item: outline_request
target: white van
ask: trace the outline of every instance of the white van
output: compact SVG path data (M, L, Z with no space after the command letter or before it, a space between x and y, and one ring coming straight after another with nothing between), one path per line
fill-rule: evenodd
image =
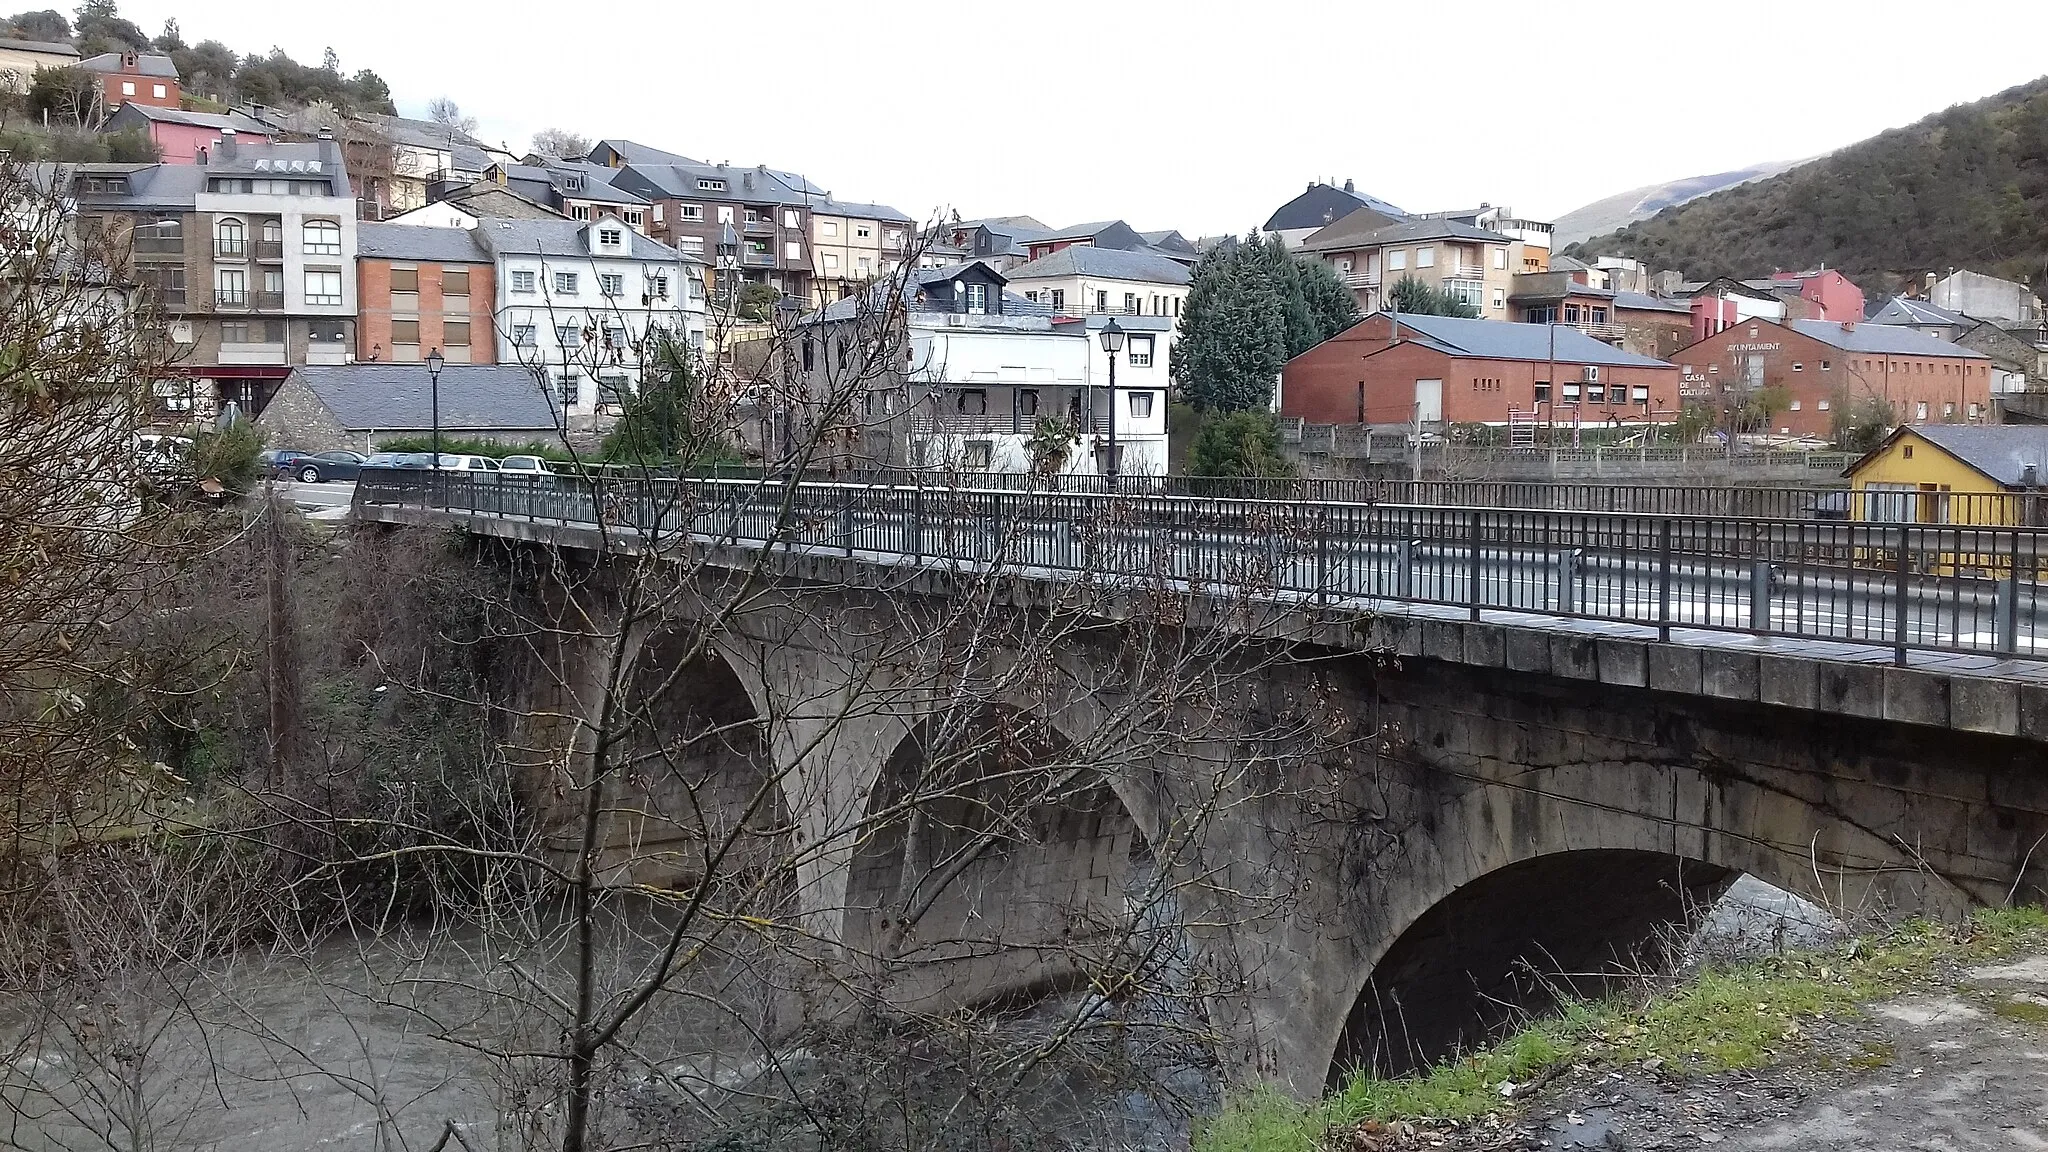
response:
M498 461L485 456L464 454L441 453L438 458L438 471L498 472L500 468Z

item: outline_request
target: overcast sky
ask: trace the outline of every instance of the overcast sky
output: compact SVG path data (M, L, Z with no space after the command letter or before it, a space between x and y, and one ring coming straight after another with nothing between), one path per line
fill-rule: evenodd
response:
M1055 227L1105 217L1196 234L1246 230L1317 177L1345 179L1413 212L1493 202L1542 219L1640 185L1823 152L2048 72L2048 2L2024 0L1772 0L1465 3L1071 0L961 6L795 0L771 4L590 0L568 5L447 0L280 4L273 0L125 0L122 12L152 34L175 15L188 42L217 38L243 54L277 47L310 64L332 45L347 72L368 66L385 78L406 115L447 94L480 121L479 135L523 153L534 130L550 127L632 139L708 161L798 169L839 198L885 202L921 219L944 206L968 216L1030 214Z

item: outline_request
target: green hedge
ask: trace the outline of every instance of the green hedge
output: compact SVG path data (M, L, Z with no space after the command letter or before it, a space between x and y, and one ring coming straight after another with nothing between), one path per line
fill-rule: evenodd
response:
M511 444L481 439L444 436L440 437L440 451L444 453L478 455L499 459L509 455L531 455L540 457L552 463L572 464L576 459L563 445L534 442ZM414 436L379 441L376 450L384 452L433 452L433 438ZM594 463L594 457L584 456L584 463Z

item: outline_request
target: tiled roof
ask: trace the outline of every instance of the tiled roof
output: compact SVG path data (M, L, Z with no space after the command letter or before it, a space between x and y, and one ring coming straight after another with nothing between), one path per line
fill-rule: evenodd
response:
M1952 344L1933 335L1902 326L1868 323L1851 324L1812 319L1799 319L1786 322L1785 326L1801 334L1844 351L1885 355L1912 355L1970 359L1990 359L1984 353Z
M358 255L378 259L415 260L440 263L489 263L492 258L470 229L381 223L364 221L357 224Z
M2017 487L2022 485L2026 468L2031 465L2037 471L2037 483L2048 482L2048 425L1964 425L1920 424L1911 426L1911 431L1941 447L1945 451L2006 487Z
M344 430L412 430L433 425L433 383L423 365L360 363L351 365L298 367L292 373L320 399ZM438 377L439 426L446 432L546 429L557 425L557 414L547 394L528 369L520 365L449 365L443 368Z
M1009 270L1006 274L1011 281L1038 278L1092 276L1122 280L1177 285L1190 284L1191 274L1187 267L1167 257L1150 252L1098 248L1090 245L1072 245L1059 251Z
M1543 325L1401 313L1399 319L1404 338L1418 333L1451 355L1507 360L1544 361L1553 358L1561 363L1627 367L1670 367L1666 362L1616 349L1568 325ZM1555 338L1553 357L1552 330Z

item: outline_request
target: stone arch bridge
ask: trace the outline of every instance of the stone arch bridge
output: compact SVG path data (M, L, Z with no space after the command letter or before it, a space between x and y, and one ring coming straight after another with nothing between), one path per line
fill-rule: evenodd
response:
M1659 945L1669 928L1743 872L1830 904L1955 916L1976 904L2040 898L2048 859L2048 680L2026 661L1918 655L1901 667L1890 650L1651 628L1403 602L1273 597L1254 615L1187 581L1174 585L1180 632L1236 636L1214 659L1247 674L1203 702L1200 724L1162 741L1167 715L1134 722L1126 665L1137 633L1162 634L1156 613L1142 626L1114 587L1054 631L990 627L1010 618L1052 619L1075 575L1022 567L1005 581L978 584L981 652L963 635L906 623L941 619L967 586L960 565L861 548L772 548L773 580L738 612L709 588L698 611L729 611L710 633L693 613L610 645L570 644L552 657L553 684L572 697L627 664L624 678L688 684L672 713L649 711L629 744L659 752L666 730L717 734L693 747L687 800L648 785L614 831L637 867L656 867L680 802L714 825L758 825L762 844L817 846L799 870L795 914L850 954L919 954L931 996L990 1000L1058 981L1093 915L1111 921L1124 906L1136 846L1200 839L1160 868L1199 868L1188 945L1203 964L1236 977L1209 1005L1226 1066L1306 1094L1357 1062L1397 1066L1479 1036L1503 1007L1535 997L1527 971L1588 975ZM590 519L449 507L366 485L355 516L381 524L447 526L565 557L591 571L644 558L644 547ZM707 583L760 567L763 542L696 537L686 546ZM1347 737L1296 756L1301 732L1274 738L1276 716L1300 715L1308 700L1320 729ZM877 820L923 790L945 798L910 820ZM916 660L891 646L913 633L938 637ZM674 635L713 638L684 652ZM1004 848L979 852L996 827Z

